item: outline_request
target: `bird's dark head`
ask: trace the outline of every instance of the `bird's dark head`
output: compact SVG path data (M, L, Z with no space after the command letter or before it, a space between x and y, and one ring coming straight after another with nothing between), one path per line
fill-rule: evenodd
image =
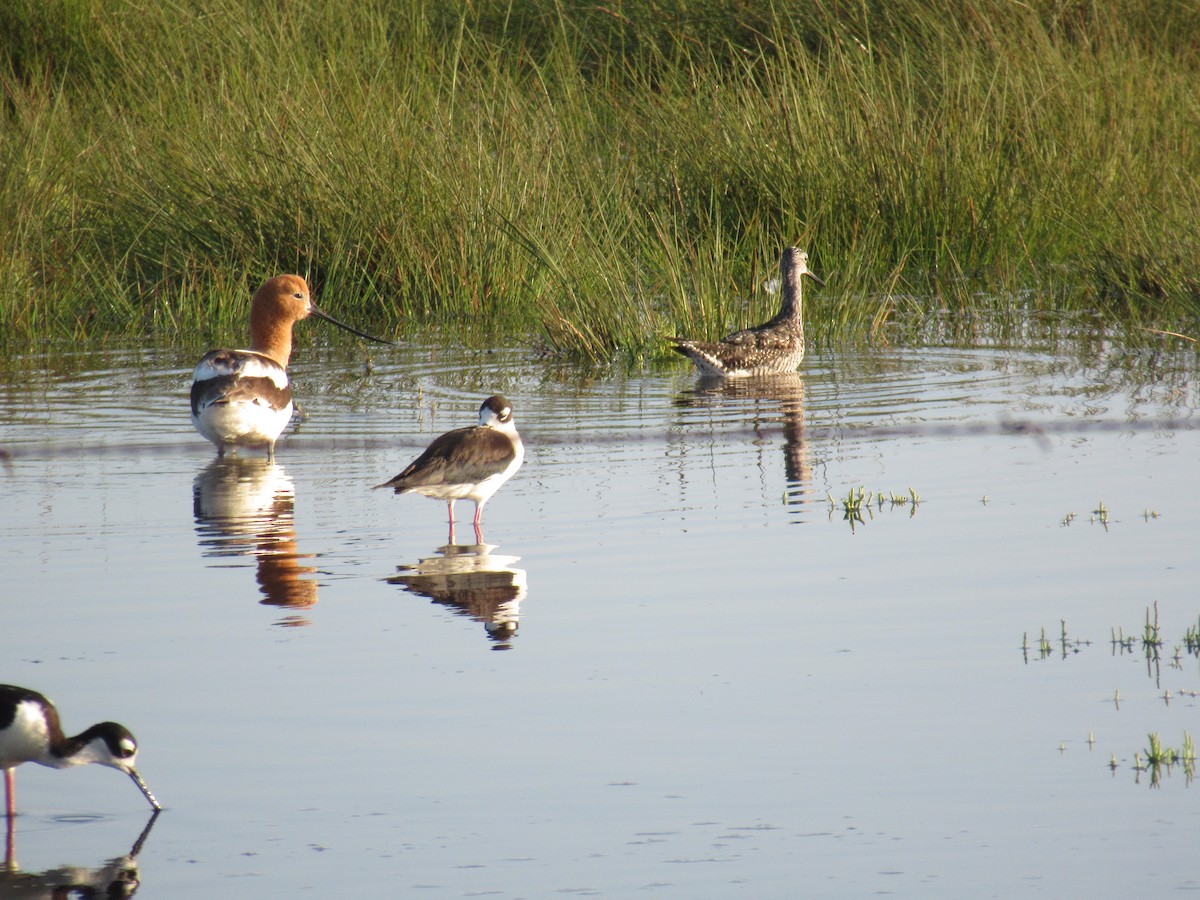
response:
M509 426L513 420L513 411L511 403L503 396L498 394L487 398L480 407L480 425L487 427Z

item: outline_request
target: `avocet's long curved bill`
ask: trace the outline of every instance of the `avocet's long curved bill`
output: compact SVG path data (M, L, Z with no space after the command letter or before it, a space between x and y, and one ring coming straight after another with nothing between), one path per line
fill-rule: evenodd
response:
M162 807L135 769L130 768L125 771L138 787L149 802L155 811L161 811Z
M394 342L383 339L366 333L352 327L338 320L319 309L315 305L310 308L310 315L317 317L362 338L383 344L394 345Z

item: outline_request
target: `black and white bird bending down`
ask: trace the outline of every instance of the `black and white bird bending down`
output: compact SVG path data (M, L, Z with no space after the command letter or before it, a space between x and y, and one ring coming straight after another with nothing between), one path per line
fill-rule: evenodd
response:
M129 776L155 810L162 808L135 768L138 746L132 734L122 725L112 722L103 722L92 726L74 737L64 735L56 708L45 696L33 690L11 685L0 685L0 769L4 772L7 817L10 823L15 813L14 767L27 762L53 768L66 768L90 764L98 764L119 770Z

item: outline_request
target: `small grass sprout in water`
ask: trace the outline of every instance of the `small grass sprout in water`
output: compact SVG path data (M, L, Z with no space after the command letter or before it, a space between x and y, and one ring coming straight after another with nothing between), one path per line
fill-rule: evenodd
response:
M855 490L852 486L847 496L841 502L844 520L849 522L853 531L857 523L864 523L862 512L865 498L868 514L870 510L870 497L865 495L865 489L862 485Z
M1061 658L1065 659L1069 655L1078 654L1082 648L1091 645L1091 641L1087 639L1073 639L1069 637L1065 619L1060 621L1060 635L1058 641ZM1054 654L1054 643L1048 638L1045 627L1043 625L1038 643L1037 658L1043 660ZM1029 650L1028 631L1023 634L1022 649L1025 661L1029 662Z
M913 488L910 487L907 494L897 494L890 491L887 500L894 506L902 506L911 503L914 508L920 503L920 498ZM882 491L879 496L879 502L881 507L883 502Z
M1043 627L1039 638L1037 651L1039 659L1045 659L1053 654L1053 647L1046 634L1045 628ZM1028 632L1025 632L1023 636L1022 649L1026 662L1028 662L1030 646L1028 639Z
M1178 763L1195 762L1196 756L1194 742L1189 732L1185 732L1182 746L1178 748L1163 745L1160 735L1156 732L1148 734L1149 747L1144 752L1148 766L1170 766Z
M1182 670L1183 666L1183 646L1176 643L1173 655L1170 662L1171 667L1178 670Z
M1141 784L1141 773L1150 772L1150 787L1163 787L1163 773L1171 775L1171 769L1177 766L1183 766L1184 784L1190 785L1195 777L1195 746L1192 741L1192 736L1186 732L1183 733L1183 747L1164 746L1156 731L1147 736L1151 746L1145 750L1145 763L1140 752L1135 754L1133 767L1136 774L1135 781Z
M1142 773L1149 772L1151 780L1150 787L1160 787L1163 773L1170 774L1172 768L1177 765L1182 766L1187 784L1190 785L1195 776L1196 752L1194 741L1190 733L1185 731L1182 744L1178 747L1165 746L1157 732L1148 733L1148 747L1134 754L1134 767L1139 784ZM1115 771L1116 766L1116 757L1113 753L1109 765Z
M856 524L864 524L864 513L873 519L875 511L882 512L884 504L890 504L891 508L906 507L910 508L910 518L914 515L917 507L921 502L919 494L910 487L906 493L898 494L894 491L868 490L862 485L856 487L852 486L845 497L836 501L831 492L827 492L827 500L829 504L831 518L834 510L840 508L843 513L843 520L850 522L853 531Z
M1184 646L1188 654L1200 656L1200 621L1195 625L1190 626L1185 630L1184 642Z
M1115 652L1132 652L1136 638L1132 636L1126 636L1122 627L1118 626L1111 630L1111 643Z
M1144 622L1140 633L1127 633L1122 626L1110 627L1110 646L1113 657L1135 654L1139 647L1146 663L1147 673L1157 683L1160 677L1160 667L1166 640L1160 621L1158 605L1157 600L1145 608ZM1061 658L1080 653L1083 648L1091 645L1092 640L1069 637L1065 619L1060 621L1060 633L1056 642L1048 638L1046 628L1042 627L1036 650L1030 643L1029 632L1024 632L1021 647L1025 663L1035 654L1037 659L1045 659L1054 654L1056 645ZM1174 669L1183 670L1184 655L1200 658L1200 621L1187 628L1181 643L1176 643L1167 663ZM1169 702L1170 692L1163 698ZM1178 694L1188 693L1182 690Z
M1151 617L1151 607L1147 607L1146 616L1142 639L1143 647L1147 654L1153 653L1156 658L1163 643L1160 633L1157 600L1153 604L1153 621Z
M863 504L865 499L868 506L870 505L870 495L866 494L865 487L860 486L856 489L852 487L849 491L848 495L841 502L842 508L847 515L860 516Z

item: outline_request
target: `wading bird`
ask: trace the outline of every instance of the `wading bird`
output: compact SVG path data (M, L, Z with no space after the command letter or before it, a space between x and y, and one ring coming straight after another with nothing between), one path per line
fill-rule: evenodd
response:
M29 761L55 769L90 764L98 764L117 769L129 775L155 810L160 810L161 806L135 769L138 747L133 735L124 726L111 722L98 723L72 738L64 736L56 709L46 697L32 690L9 685L0 685L0 769L4 769L7 813L10 821L15 814L14 767Z
M824 287L824 282L808 269L806 252L798 247L789 247L783 252L780 265L782 302L779 313L765 324L732 333L715 342L694 341L676 337L670 338L675 350L691 359L703 375L733 377L790 373L799 366L805 351L802 315L802 276L807 275Z
M359 331L327 315L313 303L306 280L296 275L280 275L267 280L254 294L250 312L251 347L247 350L220 349L208 352L196 366L191 391L191 415L194 426L201 435L217 446L219 454L242 447L267 449L268 458L273 458L276 441L294 413L287 367L292 349L294 323L314 315L362 338L386 344L390 342Z
M393 488L396 494L412 492L447 502L451 536L454 528L454 502L460 499L469 499L475 502L474 528L477 543L482 543L481 517L484 504L519 468L523 460L524 448L514 422L511 403L501 395L492 395L480 407L478 425L450 431L436 438L423 453L399 474L376 488Z

